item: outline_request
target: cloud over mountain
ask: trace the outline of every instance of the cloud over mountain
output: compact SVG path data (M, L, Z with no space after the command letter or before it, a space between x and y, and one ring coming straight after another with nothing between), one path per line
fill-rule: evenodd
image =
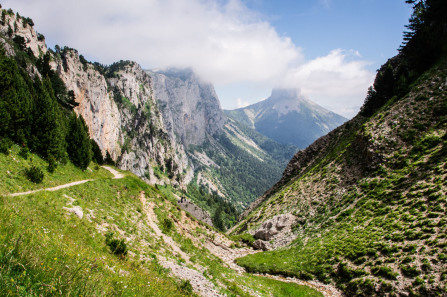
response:
M221 85L243 82L263 83L268 86L284 85L302 88L304 92L331 99L334 95L355 94L363 99L366 88L372 80L373 74L365 70L366 63L358 57L348 62L346 51L334 50L324 57L320 57L314 60L306 60L299 46L293 43L289 37L280 35L271 24L264 20L261 15L247 8L241 0L191 0L187 1L169 0L131 0L127 1L73 0L60 1L54 0L4 0L3 4L33 18L39 31L47 36L47 42L51 45L58 44L76 48L88 58L107 64L123 59L135 60L146 68L183 67L192 67L199 75L216 84Z

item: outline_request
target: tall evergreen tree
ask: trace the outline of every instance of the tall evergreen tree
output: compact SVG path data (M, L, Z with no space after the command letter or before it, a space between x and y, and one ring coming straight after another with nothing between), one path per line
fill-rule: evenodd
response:
M95 140L91 139L92 155L92 160L98 164L100 165L104 164L104 159L101 151L98 144Z
M72 113L70 117L69 122L68 133L66 138L67 144L67 152L71 161L77 166L82 169L86 169L91 161L92 159L92 154L91 143L88 132L88 129L85 122L81 116L78 117L75 113Z
M0 128L0 137L8 137L21 144L26 144L28 138L30 134L30 126L31 128L33 102L32 97L32 90L30 90L28 85L21 73L15 60L6 56L2 47L0 49L0 117L1 121Z
M47 76L42 82L38 81L35 84L37 92L35 103L33 128L32 139L32 149L44 157L51 155L58 160L62 159L65 149L65 142L62 124L62 115L56 100L52 89L51 82Z

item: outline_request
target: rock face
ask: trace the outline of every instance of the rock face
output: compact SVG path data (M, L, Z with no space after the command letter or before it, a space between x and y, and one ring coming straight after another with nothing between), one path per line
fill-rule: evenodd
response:
M47 49L45 42L45 37L39 34L34 30L32 21L23 17L19 17L11 11L0 9L0 10L5 17L0 26L0 33L8 37L11 33L11 38L14 36L20 36L24 38L25 43L26 47L30 49L36 57L46 53Z
M222 110L213 86L200 80L191 70L186 70L172 69L167 71L149 72L153 80L154 90L154 96L158 100L165 124L167 129L171 135L176 135L186 148L190 145L202 145L207 138L221 131L226 121L226 117Z
M295 220L295 216L288 214L281 214L283 215L278 215L269 220L265 221L259 229L255 232L254 237L261 240L268 241L275 237L279 233L285 228L289 227L293 224Z
M88 65L84 66L80 61L78 53L74 50L68 50L63 52L60 56L54 56L52 67L56 70L68 89L73 91L79 106L74 110L83 117L89 129L90 136L98 143L105 156L107 150L115 161L121 154L120 139L121 117L117 106L111 97L108 88L107 82L104 76L94 69L93 65Z
M265 250L269 250L285 246L294 240L296 237L292 230L292 226L296 223L297 219L294 215L290 214L281 214L275 216L268 220L264 221L260 227L254 231L253 230L253 235L256 240L253 245L257 249Z
M302 149L306 147L318 138L326 134L333 129L345 122L345 118L326 109L305 98L298 89L274 89L270 97L264 101L239 109L226 112L228 116L246 125L255 129L262 134L282 144L292 144Z
M181 208L188 212L197 219L206 223L211 226L213 226L212 220L210 214L194 204L190 201L186 200L183 201L178 203Z

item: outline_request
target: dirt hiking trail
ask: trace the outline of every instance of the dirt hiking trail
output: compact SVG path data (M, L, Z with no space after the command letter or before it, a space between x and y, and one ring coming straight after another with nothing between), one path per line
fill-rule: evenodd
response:
M15 193L10 194L8 195L14 197L17 196L27 195L42 191L55 191L66 188L86 183L95 180L93 179L87 179L85 180L77 181L57 186L56 187L39 189L25 192ZM108 166L100 166L102 167L110 172L114 175L113 179L120 179L124 177L124 174L123 174L112 168Z

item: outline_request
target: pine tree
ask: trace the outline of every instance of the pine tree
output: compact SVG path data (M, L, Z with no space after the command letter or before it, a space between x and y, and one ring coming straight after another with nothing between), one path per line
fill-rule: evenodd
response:
M81 116L77 117L75 113L72 113L69 120L68 134L66 139L67 143L67 152L72 163L76 166L84 170L86 169L91 161L92 157L91 144L90 139L88 133L88 129L85 122Z
M21 144L25 144L31 132L30 131L32 116L31 111L33 107L32 93L33 93L24 77L21 73L15 60L6 56L3 49L0 47L0 117L1 121L0 130L0 137L8 137Z
M101 151L98 144L95 140L91 139L92 155L93 153L92 157L93 161L100 165L104 164L104 159Z
M63 132L63 125L61 112L55 98L49 78L47 77L41 82L35 82L37 93L35 103L33 128L32 139L32 149L44 157L51 155L58 160L62 159L66 145Z
M108 150L106 153L106 156L104 160L104 163L108 165L112 165L115 166L115 163L112 158Z

